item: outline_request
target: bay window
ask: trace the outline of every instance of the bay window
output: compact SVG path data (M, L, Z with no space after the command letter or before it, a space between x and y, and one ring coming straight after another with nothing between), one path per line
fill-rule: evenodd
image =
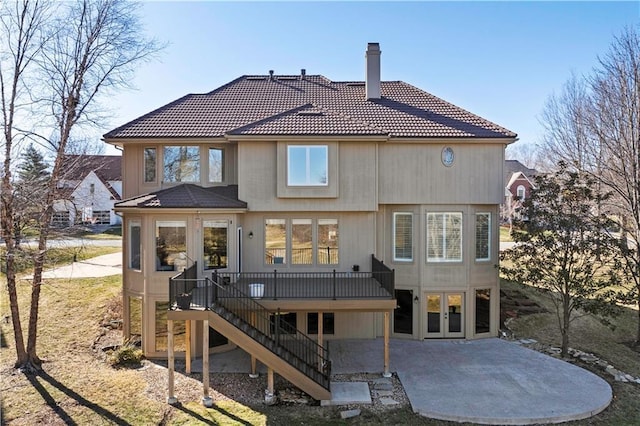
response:
M427 262L451 262L462 261L462 213L456 212L445 212L441 213L427 213L427 239Z
M144 183L152 183L156 181L156 147L145 147L144 150Z
M163 151L164 171L163 178L164 182L200 182L200 148L197 146L165 146Z
M130 269L141 270L141 221L130 221L129 224L129 265L128 265Z
M483 261L490 260L490 244L491 214L489 213L476 213L476 225L475 234L476 238L475 242L476 260Z
M208 160L209 166L208 177L208 181L212 183L219 183L223 182L223 150L218 148L209 148L209 155Z
M413 216L412 213L396 212L393 215L394 226L393 224L393 245L394 261L413 261L413 244L412 239L413 231L412 220Z
M178 269L183 266L186 266L186 221L156 221L156 271L173 271Z

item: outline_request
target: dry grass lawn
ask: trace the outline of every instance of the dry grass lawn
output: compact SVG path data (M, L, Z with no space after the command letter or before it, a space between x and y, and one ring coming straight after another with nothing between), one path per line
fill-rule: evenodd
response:
M113 369L93 351L92 346L100 331L100 321L121 288L120 276L78 280L48 280L42 290L40 327L38 347L40 356L45 360L43 373L35 376L27 376L12 369L15 354L11 324L1 323L3 342L0 352L0 389L2 408L2 424L21 425L46 424L122 424L141 425L164 424L275 424L375 424L445 425L450 423L426 419L413 413L406 407L381 414L364 409L358 418L346 421L340 420L338 408L291 405L268 406L261 404L251 406L237 398L222 398L209 410L199 403L200 384L196 378L178 375L177 385L194 389L194 398L181 398L182 406L172 407L164 402L164 385L151 388L141 370ZM614 333L591 318L580 319L574 330L572 346L591 352L607 360L618 368L634 375L640 375L640 365L638 354L625 345L635 325L632 312L618 320L619 327ZM640 421L640 385L612 383L615 397L611 407L595 417L579 423L593 425L634 425ZM518 319L511 323L517 336L533 338L554 345L559 341L552 314L535 314ZM26 306L30 291L30 282L20 281L19 294L22 306ZM0 301L0 314L4 317L9 311L4 285ZM523 289L532 297L540 297L534 290ZM29 312L22 310L23 321Z

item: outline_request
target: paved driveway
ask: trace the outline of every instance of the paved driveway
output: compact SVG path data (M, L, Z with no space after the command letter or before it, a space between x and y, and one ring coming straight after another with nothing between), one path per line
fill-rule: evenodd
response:
M491 424L525 424L557 422L587 418L605 409L611 401L612 391L607 382L594 374L574 365L507 341L493 338L470 341L460 340L390 340L390 369L398 374L414 411L430 418ZM383 371L383 348L381 339L371 340L339 340L329 342L333 373L339 374Z

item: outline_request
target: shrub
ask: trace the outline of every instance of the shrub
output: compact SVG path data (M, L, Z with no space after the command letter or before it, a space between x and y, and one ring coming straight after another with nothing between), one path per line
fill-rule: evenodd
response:
M107 358L109 364L114 367L132 367L139 366L144 357L141 349L133 343L127 342L112 352Z

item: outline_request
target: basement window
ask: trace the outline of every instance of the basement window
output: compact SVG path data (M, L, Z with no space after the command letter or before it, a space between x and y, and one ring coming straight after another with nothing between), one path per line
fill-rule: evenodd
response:
M324 312L323 315L323 334L328 335L334 335L334 330L335 324L334 313L330 312ZM307 334L318 334L318 313L312 312L307 314Z

